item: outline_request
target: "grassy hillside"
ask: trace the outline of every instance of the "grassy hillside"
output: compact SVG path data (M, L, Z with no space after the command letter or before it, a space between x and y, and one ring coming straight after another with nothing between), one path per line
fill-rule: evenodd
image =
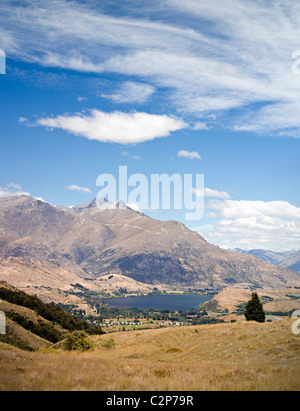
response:
M29 295L1 281L0 288L0 310L5 312L7 321L6 334L0 336L0 341L7 343L26 350L33 351L56 343L63 340L69 331L83 331L92 334L103 334L102 330L92 326L68 313L58 306L54 304L47 304L41 301L38 297Z
M288 288L280 288L276 289L272 288L268 289L259 289L255 290L259 296L263 304L266 313L283 313L289 314L292 312L300 309L300 287L290 287ZM251 296L252 291L244 289L232 288L228 288L223 290L211 300L202 304L203 308L209 311L213 311L219 309L223 310L226 309L231 312L238 312L242 306L243 308Z
M291 330L292 319L285 319L277 322L263 324L242 322L229 324L205 325L187 327L115 333L113 337L115 345L108 342L111 335L92 336L95 346L94 351L85 353L65 352L61 350L32 353L21 351L3 344L0 347L0 390L120 390L124 391L155 390L300 390L300 343L299 336L293 334Z

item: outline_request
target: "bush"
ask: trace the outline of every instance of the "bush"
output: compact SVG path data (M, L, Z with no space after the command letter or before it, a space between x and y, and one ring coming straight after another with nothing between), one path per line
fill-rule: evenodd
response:
M161 369L154 369L153 372L154 375L159 378L163 378L170 377L171 374L169 370Z
M116 345L116 343L113 337L111 337L108 339L103 341L101 344L103 348L108 349L114 348Z
M94 345L92 341L88 338L84 332L76 331L68 334L65 343L65 349L68 351L89 351L93 349Z

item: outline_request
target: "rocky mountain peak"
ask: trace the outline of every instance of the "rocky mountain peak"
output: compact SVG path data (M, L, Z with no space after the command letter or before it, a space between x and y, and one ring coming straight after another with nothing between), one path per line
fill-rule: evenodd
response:
M88 211L92 211L96 212L98 211L124 209L131 210L133 211L130 207L126 205L123 201L119 200L115 202L111 202L108 200L104 198L94 198L93 200L87 203L71 208L78 213L84 213Z
M111 202L104 199L95 199L85 204L71 208L56 207L39 200L24 196L0 199L0 258L19 257L49 262L70 271L95 278L113 273L125 276L145 284L168 284L174 286L216 289L245 283L260 286L275 287L299 284L299 274L284 267L277 267L250 255L229 252L206 242L199 234L188 229L184 224L173 221L159 221L131 209L123 201Z

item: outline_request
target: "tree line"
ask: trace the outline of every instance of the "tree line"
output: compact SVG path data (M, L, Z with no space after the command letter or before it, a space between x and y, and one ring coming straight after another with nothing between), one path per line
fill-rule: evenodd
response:
M101 334L105 333L100 327L96 327L87 323L87 322L81 319L77 318L71 314L66 312L60 307L53 303L48 304L43 302L36 296L32 296L20 291L15 291L4 288L0 288L0 299L1 299L13 304L25 307L34 311L40 316L49 321L60 325L64 329L70 331L84 331L89 334Z

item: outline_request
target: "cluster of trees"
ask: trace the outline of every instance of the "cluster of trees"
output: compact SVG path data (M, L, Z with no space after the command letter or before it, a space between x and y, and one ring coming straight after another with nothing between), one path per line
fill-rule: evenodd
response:
M10 290L6 288L0 288L0 299L10 302L10 303L28 308L36 312L40 316L49 321L60 325L64 329L70 331L74 331L79 330L84 331L89 334L103 334L104 332L101 328L93 326L89 324L85 321L74 316L66 312L60 307L54 303L48 304L44 303L36 296L32 296L25 293L21 291L16 291Z
M40 321L36 322L36 323L17 313L11 311L6 313L7 317L25 329L42 338L53 343L56 343L62 340L64 335L61 330L60 330L51 323Z

